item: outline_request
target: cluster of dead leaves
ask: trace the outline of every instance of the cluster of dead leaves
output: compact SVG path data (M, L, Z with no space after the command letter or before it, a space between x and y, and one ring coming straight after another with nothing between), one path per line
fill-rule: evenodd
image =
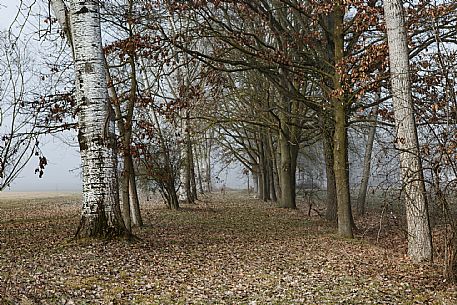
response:
M134 243L123 241L70 241L79 220L80 199L63 197L18 203L0 201L0 304L6 304L270 304L388 304L457 303L457 294L451 286L444 285L438 271L430 267L412 265L399 251L373 244L370 239L342 240L336 237L331 226L317 217L308 217L306 207L292 211L278 208L251 198L247 194L230 192L225 195L215 194L205 197L195 205L186 205L179 211L168 210L164 205L156 202L144 202L142 206L146 226L134 232L141 240Z

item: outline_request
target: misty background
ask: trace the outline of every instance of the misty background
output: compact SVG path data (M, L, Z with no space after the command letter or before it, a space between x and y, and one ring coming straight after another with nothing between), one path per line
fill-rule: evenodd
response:
M47 158L48 164L45 169L43 177L39 178L35 171L38 166L38 157L33 157L22 171L18 177L5 191L81 191L80 158L77 144L76 131L53 135L45 136L40 138L40 148L44 156ZM25 4L21 8L21 12L18 14L21 1L13 0L2 0L0 4L0 31L6 32L11 30L14 33L21 31L21 37L25 35L27 38L27 46L38 48L40 47L40 42L37 34L35 33L38 27L34 24L24 23L25 18L27 18L29 7ZM232 165L227 167L216 163L213 172L218 177L217 181L213 176L215 188L224 185L230 188L244 188L247 184L247 177L242 174L242 167L238 165ZM47 7L40 6L41 4L34 2L31 10L43 23L48 14ZM36 61L40 61L39 57Z

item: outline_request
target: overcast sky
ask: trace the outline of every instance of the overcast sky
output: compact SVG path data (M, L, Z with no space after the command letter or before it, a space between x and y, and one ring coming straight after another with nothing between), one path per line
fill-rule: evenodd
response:
M78 151L73 147L71 147L55 137L49 136L41 139L42 146L41 148L48 161L48 166L46 167L44 176L40 178L33 173L38 164L37 158L32 158L29 164L21 173L18 179L13 182L9 190L14 191L71 191L80 190L81 186L81 181L78 169L80 162ZM17 14L17 7L21 1L15 0L0 0L0 29L5 30L9 28L14 18ZM69 134L64 137L71 142L74 135ZM34 40L28 40L28 43L33 43ZM39 7L33 8L39 12ZM33 28L28 26L25 30ZM13 29L17 29L17 24Z

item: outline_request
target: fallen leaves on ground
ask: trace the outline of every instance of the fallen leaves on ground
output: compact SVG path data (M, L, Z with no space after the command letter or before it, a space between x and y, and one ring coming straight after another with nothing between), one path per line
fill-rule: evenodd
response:
M143 202L142 209L146 227L134 229L140 240L132 243L123 240L105 241L71 241L79 220L80 197L45 198L15 202L11 199L0 201L0 304L290 304L457 304L457 294L454 287L444 283L437 266L412 265L396 247L382 247L363 235L353 241L338 238L329 224L317 217L308 217L306 207L296 210L286 210L254 199L243 193L231 192L224 195L218 194L204 195L197 205L186 205L179 211L168 210L163 204L157 202Z

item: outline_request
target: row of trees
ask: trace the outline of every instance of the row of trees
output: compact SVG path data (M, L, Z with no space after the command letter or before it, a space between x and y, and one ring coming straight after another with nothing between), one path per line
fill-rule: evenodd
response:
M239 1L235 4L223 1L200 1L188 3L175 2L170 5L170 11L184 21L179 33L169 33L163 22L151 27L160 28L162 36L182 52L200 60L225 78L223 89L225 101L208 119L217 121L224 130L226 148L248 167L259 180L260 196L265 200L278 198L281 206L295 209L296 167L300 149L318 141L322 144L326 167L327 218L338 222L338 234L352 239L354 225L350 196L348 153L348 129L363 120L372 120L378 113L385 124L395 123L394 142L399 154L402 183L408 226L408 253L416 261L430 260L432 256L431 237L423 170L415 118L434 129L441 124L454 124L449 120L454 104L452 76L430 75L428 71L435 57L441 57L441 68L453 66L451 46L455 41L455 4L443 2L438 4L426 0L406 6L409 24L405 23L402 3L386 1L331 1ZM434 93L411 87L411 80L424 86L434 85ZM440 146L441 153L453 154L453 150ZM366 185L360 193L362 211ZM366 167L369 174L370 158L368 153ZM414 69L415 77L410 77L409 66ZM426 111L432 102L432 112ZM386 82L390 74L392 83ZM200 42L191 48L193 41ZM386 24L389 42L386 39Z
M30 103L51 109L45 125L56 124L62 129L72 126L71 115L76 114L82 164L84 203L78 237L130 235L132 225L142 225L137 192L137 182L150 187L151 178L171 208L178 208L180 200L195 202L199 192L211 191L211 152L216 149L225 162L239 161L251 173L259 199L277 201L283 208L296 208L297 165L318 148L325 162L326 218L337 223L339 236L353 238L354 220L351 203L349 149L348 133L352 130L361 130L369 135L365 151L362 180L357 203L359 213L364 214L376 127L381 126L385 134L391 134L391 143L398 151L402 195L406 210L408 235L408 254L415 261L432 260L431 232L427 199L434 197L447 213L446 223L451 233L447 261L449 278L454 278L456 251L451 203L448 196L455 180L455 162L457 102L455 95L455 46L457 9L454 1L418 1L406 4L401 1L304 1L300 0L223 1L109 1L105 2L50 0L53 13L49 29L51 35L60 34L67 42L68 57L74 61L74 82L58 86L59 92L45 95L42 103L35 100Z

